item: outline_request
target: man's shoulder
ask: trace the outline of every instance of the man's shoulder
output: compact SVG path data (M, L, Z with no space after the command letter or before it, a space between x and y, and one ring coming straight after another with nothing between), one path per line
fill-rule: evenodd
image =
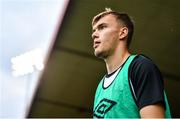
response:
M151 60L153 59L151 59L147 56L143 54L138 54L140 55L137 55L134 59L131 64L131 67L136 66L148 66L155 65L153 61Z
M138 54L140 55L136 55L136 56L132 62L131 63L129 67L129 73L132 72L137 73L138 72L142 72L140 73L144 72L148 72L153 71L154 73L153 69L154 70L159 72L159 70L158 66L152 61L153 60L148 57L142 54Z
M147 56L143 54L138 54L137 56L136 54L135 60L134 58L133 62L145 62L143 61L148 62L152 62L152 59Z

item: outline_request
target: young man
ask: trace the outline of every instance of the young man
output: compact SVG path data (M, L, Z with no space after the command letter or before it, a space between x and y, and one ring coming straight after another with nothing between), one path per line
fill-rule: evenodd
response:
M94 52L95 56L103 59L106 63L107 73L101 81L98 86L96 92L94 103L93 117L102 118L131 118L129 117L138 118L138 117L145 118L158 118L171 117L169 107L166 96L164 92L163 79L159 70L155 64L148 58L142 55L132 55L129 51L129 47L133 34L134 26L131 20L128 15L124 13L120 13L113 11L107 8L106 11L100 13L92 19L92 25L93 31L92 35Z

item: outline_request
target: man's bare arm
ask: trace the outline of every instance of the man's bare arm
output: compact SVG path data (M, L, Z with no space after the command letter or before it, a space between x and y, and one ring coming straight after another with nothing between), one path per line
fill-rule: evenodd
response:
M154 105L149 105L144 107L140 110L140 114L141 118L164 118L165 116L165 111L164 107L160 104L156 104Z

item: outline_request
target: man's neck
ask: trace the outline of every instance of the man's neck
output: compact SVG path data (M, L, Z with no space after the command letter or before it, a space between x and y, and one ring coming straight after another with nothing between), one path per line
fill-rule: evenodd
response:
M129 56L130 54L128 50L124 49L124 51L121 50L121 52L116 52L112 55L105 59L106 66L108 74L112 73L114 71L120 67L126 60Z

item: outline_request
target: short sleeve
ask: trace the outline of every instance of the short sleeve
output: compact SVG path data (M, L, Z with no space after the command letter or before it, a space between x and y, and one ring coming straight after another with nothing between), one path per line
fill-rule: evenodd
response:
M134 92L136 96L136 103L139 108L140 109L144 107L144 106L156 104L158 103L163 105L165 109L164 92L164 85L163 78L158 68L152 61L152 60L142 55L138 55L133 61L130 66L129 69L129 76L132 83L133 89L134 87Z

